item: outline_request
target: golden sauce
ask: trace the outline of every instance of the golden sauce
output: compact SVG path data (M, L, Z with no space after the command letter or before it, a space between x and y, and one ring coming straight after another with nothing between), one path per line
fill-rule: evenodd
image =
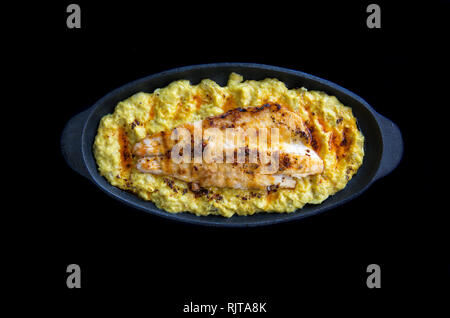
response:
M225 103L223 107L224 112L226 112L228 111L236 108L236 104L233 97L232 96L228 96L226 99Z
M336 159L340 160L344 158L350 147L353 142L351 139L350 134L351 131L349 127L344 127L343 131L342 136L335 130L332 135L331 140L331 148L330 150L334 151L336 154Z
M154 106L152 106L149 113L149 120L153 120L155 116Z
M194 102L196 106L196 109L200 109L202 105L203 101L202 97L198 95L195 95L193 98Z
M266 197L266 201L268 205L277 200L279 196L279 193L276 191L268 191L268 193Z

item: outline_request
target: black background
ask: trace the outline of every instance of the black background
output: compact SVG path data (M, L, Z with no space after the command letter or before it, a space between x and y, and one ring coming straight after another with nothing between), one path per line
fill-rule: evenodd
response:
M341 3L286 1L177 2L165 1L142 3L126 1L120 4L77 1L81 8L82 29L67 29L66 24L68 0L55 5L40 4L18 12L37 18L24 37L13 38L24 56L33 85L20 89L25 99L32 116L43 116L38 128L29 134L42 136L46 146L31 142L44 165L49 165L43 183L32 177L31 213L23 252L27 258L40 264L38 291L33 296L45 296L42 306L64 305L62 312L91 309L115 311L120 308L143 310L146 316L159 316L153 313L180 314L185 303L268 302L267 311L281 317L291 313L301 314L308 307L318 312L329 310L355 310L357 304L367 305L361 314L378 310L385 312L386 305L398 305L399 310L418 307L422 301L412 301L419 295L448 295L450 270L448 259L448 224L443 216L449 211L442 202L435 176L442 168L442 149L435 137L439 128L428 119L442 117L445 107L445 46L449 35L445 20L450 11L446 1L423 4L377 2L381 7L382 29L368 29L366 23L368 2ZM332 81L360 95L380 113L398 124L403 134L405 146L403 160L394 172L373 184L363 195L344 205L316 216L292 223L249 229L220 229L176 223L129 208L112 199L67 166L60 152L60 136L65 123L74 115L90 106L111 90L133 80L174 67L213 62L249 62L269 64L303 71ZM80 264L82 272L82 289L69 291L66 286L66 266L73 263ZM370 290L366 287L367 265L380 264L382 272L381 290ZM28 291L29 285L25 282L19 287Z

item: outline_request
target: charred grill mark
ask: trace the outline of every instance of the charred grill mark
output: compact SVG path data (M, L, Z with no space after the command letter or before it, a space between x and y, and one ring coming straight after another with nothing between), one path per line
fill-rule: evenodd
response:
M262 110L266 107L270 105L268 104L266 104L259 107L256 107L251 110L252 113L256 113Z
M226 118L228 116L242 112L247 112L247 109L239 107L237 108L236 108L225 113L219 116L219 118Z
M352 167L348 167L346 170L346 179L349 180L353 174L354 172L353 168Z
M209 198L211 201L211 199L214 200L219 201L223 200L223 196L219 194L215 193L216 194L212 194Z
M247 112L247 109L239 107L228 111L221 115L214 117L213 117L209 120L213 120L219 118L223 119L233 115L235 116L241 112Z
M264 110L266 108L270 108L274 106L279 110L281 109L281 105L277 103L266 103L261 106L257 107L254 107L251 112L254 113Z
M164 153L165 153L166 158L170 159L171 157L171 149L170 145L167 144L168 140L167 141L165 136L166 134L165 130L160 132L160 137L162 141L160 145L161 147L161 152Z
M198 183L192 182L193 183L189 183L188 186L189 190L194 193L195 198L197 198L203 196L207 196L209 192L208 190L199 186Z
M340 146L346 146L348 142L346 138L345 132L342 140L342 142L341 140Z
M256 113L262 111L267 108L275 107L277 111L281 109L281 105L277 103L267 103L263 105L258 107L254 107L244 108L240 107L229 110L223 114L215 117L216 118L225 118L231 115L236 115L242 112L247 112Z
M319 147L317 140L314 138L312 138L311 143L311 145L316 152L318 151Z
M341 139L340 137L339 139L339 134L338 132L334 132L330 138L331 148L335 151L337 160L344 158L346 155L346 153L351 145L352 142L350 134L350 130L347 126L343 130Z
M241 113L249 112L253 114L263 111L267 108L271 108L272 110L277 111L282 108L280 104L276 103L267 103L263 105L258 107L252 107L244 108L240 107L229 110L222 114L217 116L208 118L207 123L204 125L207 127L217 127L221 129L231 128L235 128L234 122L239 119ZM272 122L275 124L286 125L281 122L277 122L275 117L271 115ZM225 107L224 105L224 110L228 109L229 105L228 98ZM228 122L216 121L218 119L227 119ZM241 125L242 127L246 125L244 121Z
M279 185L271 185L267 187L267 191L268 195L272 193L278 192L277 191L279 187Z
M297 127L294 133L302 138L307 141L308 145L309 144L311 140L311 136L310 131L304 131Z
M307 135L308 144L312 147L314 151L318 152L320 148L320 146L318 142L318 137L317 139L316 134L315 127L310 124L309 121L306 121L305 124L306 130L305 134Z
M280 162L280 170L284 170L290 168L291 166L291 161L289 155L283 154L281 159Z
M348 140L349 136L348 138L349 129L346 127L345 126L343 133L342 142L341 140L340 146L344 147L348 145L349 143L349 138Z
M319 145L317 139L315 135L315 132L314 127L310 127L309 129L310 133L310 144L315 151L318 152L319 148Z
M255 198L255 197L259 199L261 198L261 194L259 193L251 192L250 194L250 198Z
M128 138L127 133L124 128L120 128L119 131L119 135L118 133L119 140L121 159L122 168L127 169L131 168L132 164L132 153L130 148L130 144Z
M133 130L135 127L140 125L140 122L136 119L132 122L131 127Z
M174 185L174 181L166 178L164 178L164 181L169 187L170 188L176 193L178 192L178 190L176 186Z

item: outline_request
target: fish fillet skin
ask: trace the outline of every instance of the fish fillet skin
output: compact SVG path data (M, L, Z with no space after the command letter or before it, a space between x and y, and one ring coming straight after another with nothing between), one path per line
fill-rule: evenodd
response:
M270 128L278 128L280 142L301 142L304 144L310 144L311 140L310 133L299 116L288 109L277 104L271 103L259 107L237 108L229 111L221 115L209 117L202 121L187 123L176 127L187 129L191 134L191 141L193 141L194 125L199 124L203 131L209 128L217 128L224 132L228 128L242 128L243 130L252 129L257 130L263 128L268 130L268 146L270 146ZM173 131L163 131L147 137L135 145L133 150L135 155L139 157L157 155L163 155L170 151L178 141L171 138Z
M226 143L219 144L207 138L203 134L201 149L208 147L211 152L217 154L217 150L223 153L223 162L200 162L176 163L171 157L172 148L178 143L188 142L170 139L173 131L159 133L145 138L134 146L134 153L138 158L136 167L139 171L156 175L170 176L183 181L194 183L201 187L211 187L245 189L264 189L273 186L281 188L293 188L297 185L295 178L302 178L309 175L322 173L323 169L323 161L309 146L311 139L310 133L298 115L288 109L277 104L266 104L260 107L237 108L218 116L209 117L200 122L188 123L178 127L186 128L190 134L191 152L194 148L194 126L198 125L204 131L209 128L219 129L225 136L225 129L232 128L253 129L257 131L262 128L268 131L266 148L252 143L246 138L242 144ZM226 152L231 153L236 161L236 155L240 150L244 155L245 162L226 162ZM271 144L270 133L271 128L277 128L279 133L278 143ZM278 160L275 166L260 158L263 154L269 159L271 155L277 155ZM257 162L251 161L249 157L252 153L256 155Z
M296 182L291 176L280 174L252 174L251 164L216 163L204 164L182 163L176 164L171 160L163 157L155 156L153 157L145 157L138 160L137 167L141 172L154 174L157 175L170 176L183 181L196 183L201 187L214 187L225 188L248 189L264 189L273 185L277 185L281 188L295 188Z

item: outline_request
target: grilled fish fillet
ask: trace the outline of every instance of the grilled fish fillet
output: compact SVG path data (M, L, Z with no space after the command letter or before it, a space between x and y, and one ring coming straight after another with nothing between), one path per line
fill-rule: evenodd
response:
M294 188L296 184L295 178L300 178L313 174L317 174L323 172L323 160L308 146L311 142L311 137L309 132L298 115L286 108L282 107L278 104L266 104L260 107L237 108L218 116L210 117L195 123L188 123L176 128L184 128L185 134L180 138L171 139L173 132L177 138L179 130L159 133L145 138L134 146L133 152L138 159L136 168L142 172L158 175L171 176L184 181L193 183L197 187L218 187L244 189L262 189L274 186L282 188ZM195 161L193 155L191 162L178 162L172 158L172 149L189 144L192 154L196 149L209 154L209 161L205 160ZM236 139L225 139L230 127L232 132L241 129L247 133L238 143ZM209 129L214 132L221 132L222 139L215 139L205 133ZM194 133L197 128L204 132L201 139L195 142ZM216 162L219 156L223 156L223 162ZM272 129L276 127L276 135L271 135ZM278 161L273 166L273 157ZM278 137L272 141L272 136ZM242 155L238 161L238 155Z

